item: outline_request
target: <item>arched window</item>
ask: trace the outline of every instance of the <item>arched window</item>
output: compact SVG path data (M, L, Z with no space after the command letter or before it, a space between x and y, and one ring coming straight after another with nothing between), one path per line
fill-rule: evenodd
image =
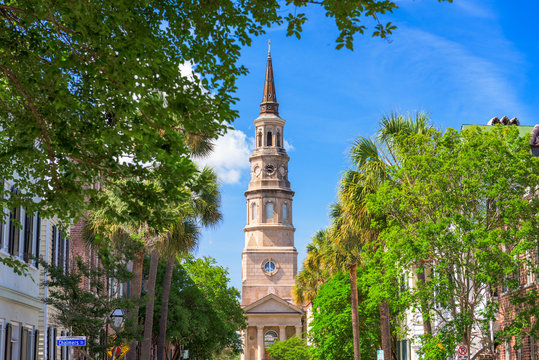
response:
M267 138L266 145L268 146L272 146L272 133L270 130L267 134Z
M274 343L278 338L278 336L276 332L272 330L265 332L264 340L264 344L265 348L267 348L274 344Z
M277 132L276 137L276 145L277 147L281 147L281 137L280 132Z
M261 147L262 145L262 133L260 132L258 132L257 137L257 147Z
M252 210L251 209L251 214L252 216L251 215L252 220L255 220L257 216L257 208L256 203L253 202L251 206Z
M288 215L287 204L285 204L287 203L283 204L282 209L282 216L283 220L288 220Z
M272 219L273 217L273 203L269 202L266 205L266 219Z

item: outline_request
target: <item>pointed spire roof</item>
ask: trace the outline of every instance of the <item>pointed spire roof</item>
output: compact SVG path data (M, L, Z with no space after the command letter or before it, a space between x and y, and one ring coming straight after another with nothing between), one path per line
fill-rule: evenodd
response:
M268 54L264 86L262 102L260 106L260 114L274 114L278 116L278 106L276 95L274 80L272 65L271 52L271 39L268 42Z

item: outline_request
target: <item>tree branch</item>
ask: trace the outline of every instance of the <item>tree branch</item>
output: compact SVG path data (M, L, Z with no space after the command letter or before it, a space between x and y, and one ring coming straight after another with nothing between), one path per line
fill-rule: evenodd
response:
M16 75L8 69L1 65L0 66L0 70L5 74L6 78L10 80L15 86L19 92L24 98L33 115L41 130L43 139L47 148L47 151L52 171L52 176L55 182L57 190L60 190L61 187L59 182L57 169L56 166L56 157L52 148L52 144L45 125L38 112L37 108L30 97L24 90L21 85Z

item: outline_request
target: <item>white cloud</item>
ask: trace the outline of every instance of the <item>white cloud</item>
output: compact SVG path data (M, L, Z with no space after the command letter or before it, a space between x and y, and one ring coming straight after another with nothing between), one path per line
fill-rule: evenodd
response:
M285 138L284 140L284 147L287 152L293 151L295 149L293 145L289 143Z
M474 17L485 18L495 18L496 16L491 10L476 3L471 0L459 0L454 2L454 6L461 9L461 10L469 15Z
M214 168L220 180L224 183L230 184L239 183L241 177L244 172L250 168L249 157L252 151L254 143L254 138L247 137L246 134L239 130L229 130L226 134L218 139L215 143L214 151L208 157L194 160L200 166L209 166Z

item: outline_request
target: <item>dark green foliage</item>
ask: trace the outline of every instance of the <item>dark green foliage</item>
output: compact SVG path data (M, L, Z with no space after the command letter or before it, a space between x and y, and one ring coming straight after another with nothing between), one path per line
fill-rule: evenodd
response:
M313 303L313 318L309 335L314 344L313 359L342 360L352 359L354 355L353 351L352 324L350 301L350 280L347 274L342 272L333 276L320 287ZM358 287L360 328L361 358L365 360L376 360L376 350L380 348L380 319L377 309L368 310L363 304L365 297L359 285Z
M241 351L241 344L240 337L237 331L245 328L246 324L244 314L239 303L240 293L234 288L228 287L228 272L222 267L217 265L214 259L209 258L191 259L176 265L174 269L168 307L167 340L179 350L180 346L190 350L191 357L204 358L210 358L212 354L220 352L227 348L231 354L238 355ZM158 333L162 286L166 263L162 262L159 266L156 288L156 310L154 314L154 335Z
M277 341L267 350L272 359L277 360L310 360L312 348L308 345L305 339L299 338L294 336L289 339L284 341Z
M238 63L241 47L250 45L253 37L260 35L271 25L288 23L288 34L299 36L307 17L297 10L307 5L323 7L327 16L334 19L339 30L336 46L352 49L354 36L365 31L363 18L370 18L374 36L386 37L394 30L394 25L381 23L381 16L396 9L396 1L285 0L210 1L119 0L111 2L96 1L8 0L0 4L0 163L0 177L14 183L21 190L16 197L3 196L0 202L2 208L25 207L30 214L40 210L43 217L57 216L67 222L89 207L98 206L102 200L97 184L116 187L127 208L116 216L132 215L159 227L172 221L167 214L167 205L180 202L182 185L187 184L196 171L188 153L200 138L213 139L222 134L237 115L232 106L235 102L236 79L248 71ZM195 73L191 76L182 73L182 68L192 66Z
M116 255L115 261L108 261L110 254L96 248L97 255L103 266L96 268L86 263L79 257L74 258L74 267L67 273L63 268L51 265L41 260L40 261L49 277L44 283L49 289L48 297L44 299L46 303L55 307L58 311L53 320L57 326L72 330L73 335L87 335L87 346L80 349L95 359L106 359L105 352L112 344L118 345L127 343L137 336L135 326L126 321L121 329L116 333L111 330L106 331L106 326L111 324L110 314L117 308L123 309L127 313L134 305L129 299L118 294L116 287L111 290L109 280L113 278L115 284L128 282L132 277L126 266L129 257ZM83 285L86 279L87 285Z

